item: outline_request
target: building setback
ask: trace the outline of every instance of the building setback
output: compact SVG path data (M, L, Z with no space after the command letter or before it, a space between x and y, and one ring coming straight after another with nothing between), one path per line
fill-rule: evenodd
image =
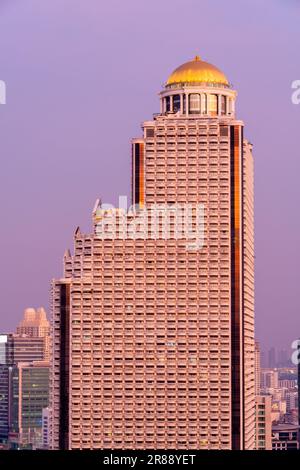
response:
M67 449L254 449L255 443L254 275L253 216L253 169L252 146L244 137L244 124L235 117L236 93L220 70L197 57L173 71L160 95L161 112L142 124L143 135L132 142L132 202L137 208L127 223L133 231L141 222L142 228L139 236L99 236L99 226L113 215L119 228L123 214L120 210L107 211L98 201L93 213L94 232L86 235L76 229L74 255L67 251L64 258L64 277L52 282L52 311L51 448ZM146 234L144 211L154 206L192 206L192 226L195 227L195 215L200 205L204 208L204 223L201 243L186 236L164 237L161 220L155 236Z

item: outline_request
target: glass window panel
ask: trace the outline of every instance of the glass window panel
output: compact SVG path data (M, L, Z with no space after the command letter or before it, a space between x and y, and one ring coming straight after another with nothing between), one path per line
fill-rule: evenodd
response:
M226 109L226 96L222 95L221 98L221 113L222 115L226 115L227 110Z
M166 99L166 112L170 112L170 96L167 96Z
M180 95L174 95L173 98L173 110L174 112L178 112L180 109Z
M202 106L202 114L207 114L207 96L208 95L204 94L202 96L201 94Z
M218 96L213 94L210 94L208 98L209 98L209 113L212 115L217 115L218 113Z
M200 94L190 94L189 97L189 110L190 114L199 114L201 111L201 98Z

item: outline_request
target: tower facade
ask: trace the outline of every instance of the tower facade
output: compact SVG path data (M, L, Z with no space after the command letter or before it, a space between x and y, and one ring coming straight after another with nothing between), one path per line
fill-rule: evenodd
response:
M51 397L52 403L51 448L82 449L86 448L117 449L253 449L255 443L254 281L253 214L253 171L252 146L244 137L244 124L235 117L236 93L220 70L197 57L192 61L184 64L172 73L160 95L160 113L143 123L143 135L132 142L132 207L124 224L124 211L108 210L97 203L93 212L94 232L86 236L76 229L74 255L67 251L64 258L64 277L52 283L52 364ZM165 222L157 215L155 230L148 231L149 210L154 207L156 211L188 207L193 234L192 241L187 231L178 237L178 220L168 213L168 237ZM114 226L103 235L103 225L113 217ZM201 226L196 224L199 207L203 218Z

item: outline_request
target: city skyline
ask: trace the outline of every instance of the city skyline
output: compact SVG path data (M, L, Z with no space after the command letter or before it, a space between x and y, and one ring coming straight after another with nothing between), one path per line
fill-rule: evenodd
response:
M33 460L49 456L49 464L63 453L80 466L78 450L96 451L97 464L115 463L148 464L175 464L187 458L205 465L205 451L211 465L213 455L230 454L228 465L236 459L259 462L279 451L300 450L300 299L298 293L300 257L298 242L300 237L299 141L300 83L299 28L300 0L202 0L128 1L69 0L0 0L0 209L1 213L0 326L0 461L31 453Z
M299 237L299 222L296 217L298 159L296 154L299 108L291 103L291 82L298 78L297 23L294 13L298 6L293 2L277 2L267 18L260 14L270 3L248 2L243 13L233 18L227 6L217 5L223 18L213 15L217 2L188 2L189 8L183 10L184 24L188 24L185 36L176 43L178 21L183 20L179 11L172 11L167 38L164 29L169 3L162 5L152 5L153 12L133 1L124 6L119 2L101 7L93 0L88 8L77 0L66 16L59 10L59 1L43 2L43 9L38 9L36 1L28 1L26 7L19 2L6 2L1 5L0 32L2 57L1 74L7 85L8 103L0 108L0 130L3 160L1 209L6 230L2 233L3 243L14 248L15 256L24 261L16 273L9 250L3 253L2 283L5 295L1 299L1 329L10 331L24 307L33 303L42 304L49 310L48 287L51 276L59 273L62 246L70 245L70 234L77 223L88 228L87 214L98 194L107 202L115 202L115 189L119 186L121 194L129 194L128 135L138 134L138 123L155 108L155 83L160 83L172 67L197 53L220 65L223 70L228 71L239 93L239 112L248 123L248 134L255 143L256 168L256 313L257 335L263 347L289 348L299 327L298 317L299 305L297 282L299 254L292 250ZM33 7L42 24L50 16L58 27L55 39L50 24L41 31L33 13ZM109 29L116 7L121 14L122 22L117 18L118 33ZM116 108L123 110L125 119L116 127L114 116ZM218 23L218 33L215 38L209 35L213 17ZM68 181L69 174L77 181L80 192L72 191ZM144 13L151 20L140 26L137 18ZM12 294L11 285L17 275L18 296ZM21 40L25 49L24 60L16 51ZM207 20L197 29L196 12ZM86 39L79 42L72 29L85 34ZM110 136L108 145L100 137L105 134ZM156 33L153 38L150 29L155 23ZM114 175L116 184L112 188L111 181ZM255 22L255 35L250 31ZM79 185L81 174L85 183ZM17 33L15 24L21 24ZM222 49L218 46L222 36ZM120 139L113 138L116 131ZM20 225L24 229L20 238ZM233 7L239 2L231 1Z
M49 355L50 326L44 308L36 309L28 308L23 311L23 317L12 332L6 334L1 331L0 338L0 448L6 447L8 441L13 448L23 447L32 448L40 447L42 443L42 414L43 408L47 407L49 400L49 374L50 370Z
M49 326L45 312L43 308L27 308L14 333L0 335L1 376L0 437L0 450L11 448L40 448L49 449L51 445L49 430L51 415L51 407L43 408L49 404L47 398L49 385L47 380L49 363L45 359L47 354L36 336L43 336L49 332ZM276 352L273 347L269 352L268 364L263 364L259 343L255 341L255 389L257 422L255 428L255 448L261 450L284 450L298 448L296 437L298 418L298 407L297 368L296 364L287 364L287 351L279 351L276 360ZM71 261L66 251L66 275L71 273ZM8 378L14 391L12 395L7 387ZM25 431L31 421L33 426L29 434ZM7 417L8 421L9 439L6 443L7 429ZM57 285L66 285L66 280L62 279ZM83 240L81 233L77 239L77 243ZM11 371L8 377L6 373L7 369L6 363ZM73 359L78 362L78 353ZM84 376L88 370L85 366ZM101 215L98 210L97 219ZM42 398L44 405L40 407ZM120 336L116 328L115 333ZM76 263L78 269L78 256ZM87 367L86 357L84 361ZM287 432L289 436L287 441Z

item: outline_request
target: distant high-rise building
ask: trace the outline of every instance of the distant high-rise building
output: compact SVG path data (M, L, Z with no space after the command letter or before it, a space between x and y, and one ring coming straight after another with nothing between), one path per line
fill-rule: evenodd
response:
M280 350L278 354L278 362L277 366L280 367L288 367L290 365L289 360L288 354L287 350Z
M45 312L44 308L41 307L36 310L32 308L25 309L23 318L18 325L16 330L17 334L22 335L26 335L33 338L39 337L44 338L45 347L44 359L49 361L49 347L50 329L50 325Z
M17 364L20 362L24 362L41 361L45 360L45 342L43 337L31 337L27 335L23 334L10 334L9 337L10 345L12 352L13 364Z
M279 384L279 375L277 370L271 370L267 369L261 371L261 376L260 374L261 380L261 391L262 389L265 393L267 389L277 389Z
M291 412L292 410L296 410L298 407L298 391L288 391L286 394L286 400L287 412Z
M9 436L11 428L11 421L13 401L13 376L20 363L31 363L34 361L45 361L49 360L49 340L50 328L44 309L25 309L23 319L19 324L17 328L17 333L13 333L0 335L0 441L6 442Z
M10 423L10 428L9 432L11 445L14 443L18 446L24 447L29 446L35 448L42 448L43 444L42 423L43 409L47 407L49 403L49 362L41 362L23 363L21 362L12 368L12 389L11 400Z
M0 443L6 442L8 438L9 428L9 411L10 383L11 371L13 362L12 355L11 343L8 335L3 333L0 337Z
M261 351L261 366L262 368L266 368L268 365L266 361L266 355L265 351Z
M265 396L261 395L256 397L256 439L255 450L272 450L272 429L271 406L271 396Z
M260 393L261 372L260 351L260 346L258 341L255 341L255 393L257 397Z
M135 207L127 216L124 235L124 210L108 210L97 203L94 212L94 233L86 235L76 229L74 256L67 251L64 258L64 278L54 281L52 287L53 344L52 356L53 372L51 383L52 449L143 449L147 448L192 449L253 449L255 444L254 273L253 218L253 169L252 146L244 137L244 124L235 117L236 92L230 87L228 79L220 70L197 57L173 71L160 95L161 112L143 123L143 135L132 142L132 202ZM162 207L166 211L190 208L190 223L195 232L178 237L179 222L171 216L169 237L160 216L154 232L147 232L148 212ZM109 230L103 238L98 231L111 217L116 220L119 236ZM196 225L199 208L203 218L203 226Z
M268 367L271 368L275 368L277 364L276 357L276 352L274 347L273 347L269 350L268 355Z

